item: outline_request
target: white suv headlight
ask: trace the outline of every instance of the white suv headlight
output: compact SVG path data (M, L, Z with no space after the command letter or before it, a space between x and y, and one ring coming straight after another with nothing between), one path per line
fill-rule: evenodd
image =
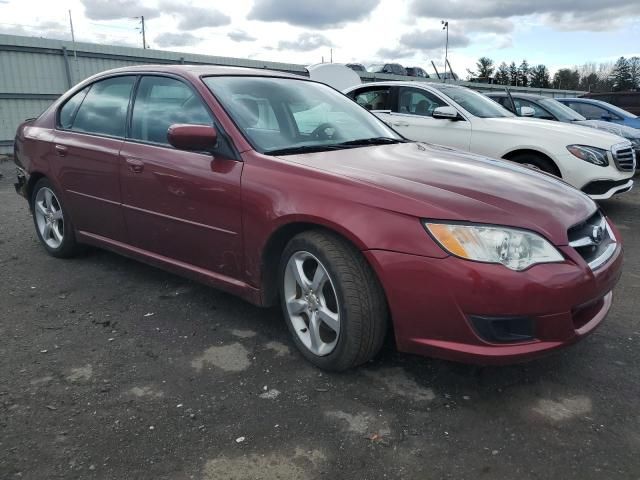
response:
M432 223L425 220L424 224L428 231L432 235L442 248L451 254L465 259L490 263L498 263L516 271L522 271L533 265L543 263L563 262L564 258L560 252L544 238L532 232L507 227L466 224L454 224Z

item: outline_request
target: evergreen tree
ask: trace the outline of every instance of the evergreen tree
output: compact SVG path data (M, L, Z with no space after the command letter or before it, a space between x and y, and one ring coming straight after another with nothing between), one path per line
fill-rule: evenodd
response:
M550 88L551 81L549 72L546 66L541 63L530 70L530 86L538 88Z
M640 89L640 57L635 56L629 59L630 69L630 75L632 84L631 88Z
M616 62L611 73L611 78L614 91L623 91L631 89L633 86L631 63L624 57L620 57Z
M494 78L495 78L495 83L502 85L510 85L510 77L509 68L505 62L502 62L498 68Z
M578 70L565 68L566 69L561 69L556 72L553 78L553 88L559 89L574 90L579 89L580 77Z
M525 58L518 68L518 84L525 87L529 85L530 66Z
M518 79L518 69L514 61L509 66L509 77L510 85L515 86L517 85Z

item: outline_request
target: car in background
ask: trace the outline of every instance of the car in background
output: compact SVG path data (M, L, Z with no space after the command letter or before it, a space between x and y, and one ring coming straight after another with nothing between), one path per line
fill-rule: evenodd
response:
M556 100L574 110L589 120L602 120L619 124L634 128L640 128L640 117L618 107L600 100L584 98L557 98Z
M556 124L532 118L519 118L486 96L465 87L442 83L404 82L375 82L348 88L345 93L359 104L373 112L404 136L412 140L439 144L495 158L502 158L555 175L596 199L605 199L632 189L636 162L633 147L628 140L606 132L565 124Z
M367 70L365 66L361 64L357 63L350 63L346 64L346 66L354 71L359 72L367 72Z
M407 76L417 77L422 78L430 78L430 77L426 71L420 67L408 67L407 66L406 71Z
M600 120L588 120L576 111L552 98L539 95L514 92L509 94L505 92L491 92L484 94L516 115L521 116L521 107L530 107L533 111L533 117L546 120L558 121L603 130L627 139L633 144L636 154L636 164L640 159L640 130L622 125Z
M367 67L367 71L371 73L382 73L394 75L407 76L406 68L397 63L387 63L385 64L372 64Z
M208 66L147 65L107 71L85 80L60 97L38 118L21 124L16 134L17 191L28 199L38 241L54 257L73 256L81 243L105 248L225 290L263 307L280 304L293 341L305 358L322 369L343 370L370 360L380 349L388 333L402 351L482 364L520 362L573 343L592 332L605 318L612 304L612 291L621 274L623 254L619 233L591 199L557 179L510 163L405 140L383 122L329 86L298 76L266 70Z
M640 91L635 91L631 92L591 92L581 96L580 98L586 98L600 100L618 107L635 115L640 115Z

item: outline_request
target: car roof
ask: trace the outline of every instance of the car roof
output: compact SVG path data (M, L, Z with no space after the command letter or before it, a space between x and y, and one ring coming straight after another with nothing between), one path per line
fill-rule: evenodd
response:
M98 76L110 75L122 73L142 73L147 72L162 73L166 73L197 77L202 76L214 76L218 75L281 77L287 78L306 79L304 76L279 71L257 68L235 67L208 65L156 64L141 65L122 67L105 71L99 73Z
M511 96L515 98L522 98L532 100L539 100L551 97L546 97L541 95L525 93L515 92L511 92ZM508 97L507 92L489 92L484 95L490 96L501 97Z

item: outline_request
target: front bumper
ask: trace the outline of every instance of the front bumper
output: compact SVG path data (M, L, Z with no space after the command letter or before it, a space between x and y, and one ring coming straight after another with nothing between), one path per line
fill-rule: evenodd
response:
M468 261L452 257L437 259L386 251L372 250L364 253L378 273L386 293L393 321L398 350L406 352L475 364L505 364L528 360L573 343L593 331L607 315L612 301L612 291L621 274L623 257L622 248L619 244L617 250L605 265L593 272L571 247L560 247L567 260L563 263L537 265L523 272L514 272L502 266ZM476 316L496 318L527 318L532 322L534 339L505 343L493 343L484 339L473 326L471 318Z
M625 180L617 181L603 180L601 181L597 181L591 182L583 187L581 190L594 200L604 200L613 197L614 195L627 192L631 190L634 184L634 180Z
M16 165L16 183L13 184L17 193L26 198L28 195L27 190L28 180L29 174L22 168Z

